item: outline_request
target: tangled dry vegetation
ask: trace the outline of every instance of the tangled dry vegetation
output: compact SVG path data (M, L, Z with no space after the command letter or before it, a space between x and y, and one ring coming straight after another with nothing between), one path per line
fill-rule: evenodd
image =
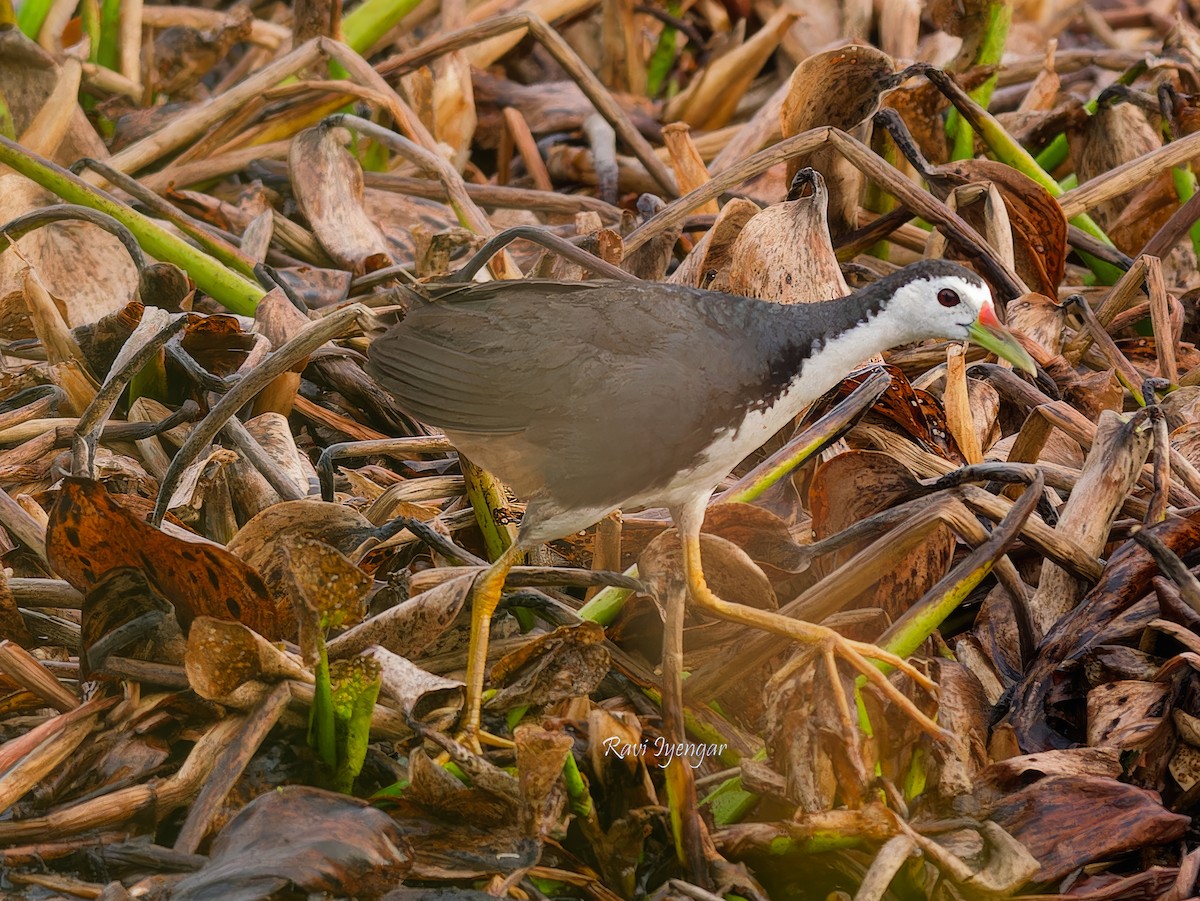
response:
M317 2L155 7L138 3L22 4L21 25L0 31L0 245L0 522L5 553L0 613L0 891L31 898L252 898L288 891L358 897L747 897L1184 899L1195 894L1200 858L1192 818L1200 797L1200 441L1200 357L1196 350L1200 39L1193 2L808 2L701 0L641 8L626 0L528 0L518 5L428 1L351 9ZM795 304L830 299L924 254L966 260L982 274L1041 371L1031 380L956 344L903 347L854 377L739 469L708 512L705 567L718 594L807 619L912 656L939 686L936 699L893 676L949 733L934 742L871 690L770 637L711 621L687 623L685 709L659 708L661 613L623 569L662 585L680 565L661 510L608 519L515 571L496 625L484 726L500 740L479 757L454 744L471 582L512 533L520 508L488 475L458 461L446 440L405 417L361 368L371 335L403 311L407 284L473 274L581 279L611 270ZM837 697L858 698L863 735L839 729ZM668 759L685 726L691 765Z

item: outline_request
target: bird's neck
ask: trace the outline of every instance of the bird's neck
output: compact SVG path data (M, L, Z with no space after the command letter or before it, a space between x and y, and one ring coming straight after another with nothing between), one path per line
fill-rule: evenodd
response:
M887 300L869 292L860 293L825 302L776 308L788 320L779 339L784 355L788 356L788 344L793 346L791 353L796 358L789 374L793 378L801 376L809 361L823 369L844 374L872 356L893 346L915 340L906 317L888 306Z

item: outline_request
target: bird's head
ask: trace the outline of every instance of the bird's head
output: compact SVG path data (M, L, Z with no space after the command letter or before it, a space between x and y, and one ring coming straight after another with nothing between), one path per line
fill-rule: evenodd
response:
M885 289L890 296L887 307L915 338L935 337L970 341L1009 361L1015 366L1031 374L1036 372L1034 361L997 317L989 288L977 274L962 266L945 260L927 260L904 268L874 284L882 287L887 282L894 282Z

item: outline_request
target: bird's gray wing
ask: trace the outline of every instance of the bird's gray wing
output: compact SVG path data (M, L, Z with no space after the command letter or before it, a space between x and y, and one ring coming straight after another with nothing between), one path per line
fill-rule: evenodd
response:
M545 294L533 282L476 285L441 302L420 306L372 346L370 368L407 413L450 433L471 457L525 494L549 487L560 501L577 504L617 503L644 492L702 454L715 432L738 422L739 395L762 380L764 370L743 304L757 304L734 297L727 308L714 293L663 285L632 286L616 283L547 284Z

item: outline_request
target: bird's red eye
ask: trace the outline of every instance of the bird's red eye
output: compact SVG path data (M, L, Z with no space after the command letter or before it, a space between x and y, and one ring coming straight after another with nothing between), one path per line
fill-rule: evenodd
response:
M937 298L939 303L945 307L953 307L961 304L961 299L959 295L955 290L948 288L943 288L938 293Z

